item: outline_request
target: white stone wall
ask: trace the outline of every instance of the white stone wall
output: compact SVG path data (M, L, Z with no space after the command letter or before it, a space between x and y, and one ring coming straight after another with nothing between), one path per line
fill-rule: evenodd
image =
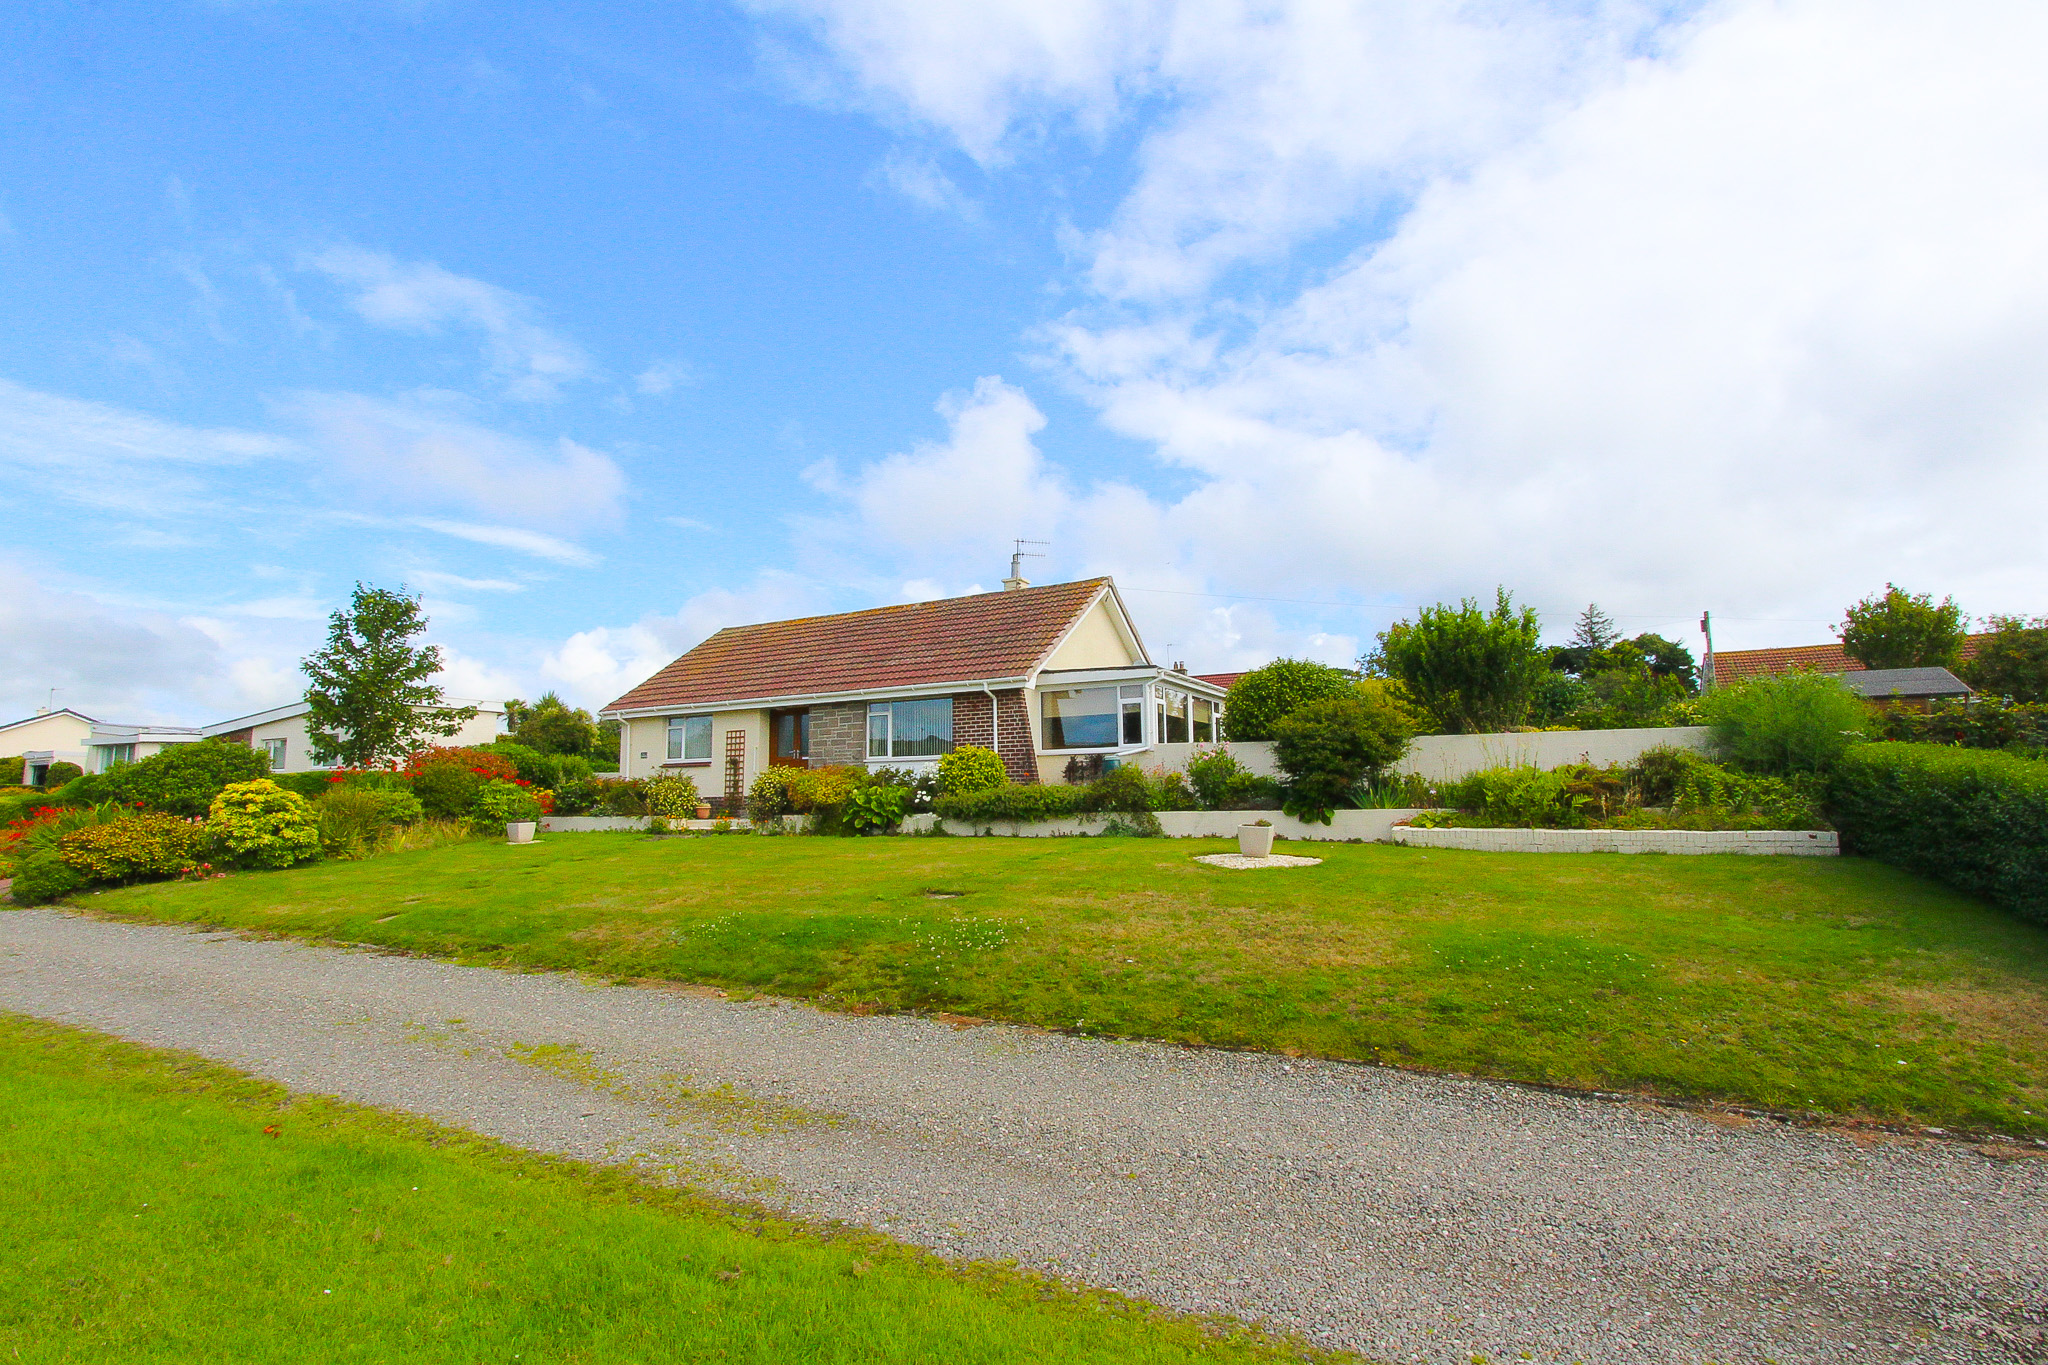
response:
M1749 854L1754 855L1839 856L1839 835L1825 831L1704 831L1626 830L1461 829L1420 829L1403 826L1392 829L1392 841L1403 846L1500 852L1579 853Z
M1583 761L1598 766L1632 762L1646 751L1663 746L1705 751L1710 731L1705 727L1660 727L1606 730L1586 730L1455 736L1427 736L1416 739L1396 771L1421 776L1433 782L1455 780L1488 767L1526 765L1547 769ZM1184 771L1190 756L1215 745L1158 745L1133 754L1126 760L1145 768ZM1273 778L1280 775L1270 742L1244 741L1222 744L1252 773Z

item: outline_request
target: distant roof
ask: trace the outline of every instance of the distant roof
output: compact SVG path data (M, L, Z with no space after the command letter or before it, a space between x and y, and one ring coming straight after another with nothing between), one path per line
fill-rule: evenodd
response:
M1195 675L1199 680L1213 684L1226 690L1245 674L1246 671L1199 675Z
M606 713L951 685L1024 678L1036 670L1075 621L1105 592L1116 598L1111 579L1094 579L723 629L603 709Z
M306 713L311 708L303 698L263 711L234 718L203 727L203 733L209 736L225 734L287 719ZM503 702L475 699L443 698L443 705L450 707L473 707L484 714L502 714L504 710Z
M67 715L90 724L98 724L93 718L66 707L51 711L47 711L13 722L0 725L0 732L23 725L61 715Z
M1847 654L1839 641L1830 644L1736 651L1715 651L1713 657L1715 682L1724 684L1801 669L1826 673L1844 674L1865 671L1864 665ZM1981 645L1994 637L1985 633L1964 636L1960 650L1960 659L1967 660L1974 657Z
M1862 697L1880 699L1893 695L1905 698L1918 698L1971 695L1972 690L1951 672L1942 666L1882 670L1852 670L1842 674L1844 684Z

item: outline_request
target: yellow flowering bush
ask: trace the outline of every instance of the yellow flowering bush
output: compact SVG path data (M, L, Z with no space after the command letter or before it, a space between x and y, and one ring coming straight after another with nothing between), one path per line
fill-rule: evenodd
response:
M207 838L223 859L251 867L284 868L317 856L320 849L319 821L311 805L300 795L283 789L268 778L229 785L212 800L206 824Z

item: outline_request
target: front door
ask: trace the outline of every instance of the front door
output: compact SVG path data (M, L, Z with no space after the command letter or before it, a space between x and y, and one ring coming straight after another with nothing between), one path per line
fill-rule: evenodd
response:
M770 765L808 767L810 714L806 708L770 711Z

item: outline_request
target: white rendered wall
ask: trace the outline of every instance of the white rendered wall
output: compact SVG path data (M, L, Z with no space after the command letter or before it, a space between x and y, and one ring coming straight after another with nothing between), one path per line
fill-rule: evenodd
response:
M1643 728L1417 737L1396 772L1418 775L1432 782L1455 780L1482 769L1498 766L1532 765L1546 769L1580 761L1598 766L1629 763L1658 746L1705 751L1710 733L1706 726ZM1231 752L1251 773L1277 778L1279 771L1270 741L1241 741L1219 745L1154 745L1125 759L1147 769L1185 770L1189 757L1218 746Z

